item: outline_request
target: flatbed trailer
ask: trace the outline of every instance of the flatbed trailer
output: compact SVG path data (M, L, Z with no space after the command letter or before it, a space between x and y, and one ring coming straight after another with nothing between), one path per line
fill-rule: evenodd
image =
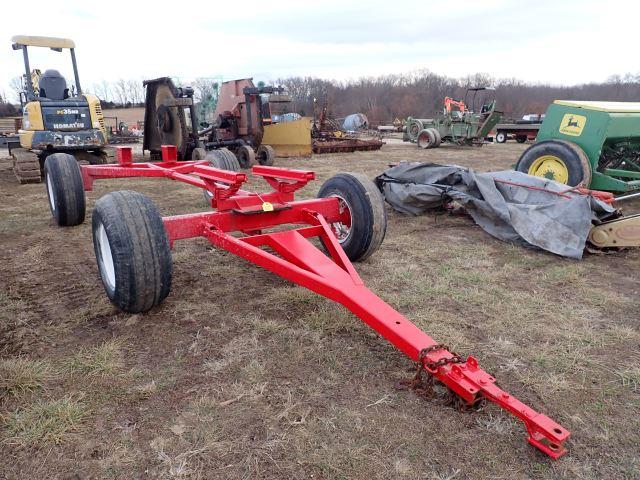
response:
M495 139L497 143L504 143L508 140L510 136L515 138L518 143L523 143L528 140L535 140L541 125L541 123L504 123L502 124L497 124L495 128Z

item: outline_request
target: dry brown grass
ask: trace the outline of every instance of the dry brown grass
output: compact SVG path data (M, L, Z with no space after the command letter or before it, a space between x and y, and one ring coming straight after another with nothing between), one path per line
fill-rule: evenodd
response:
M7 434L6 443L23 447L34 447L43 448L52 444L58 444L70 439L72 434L78 430L81 424L88 414L88 410L81 397L68 395L60 399L54 400L38 400L33 403L9 413L4 418L4 426Z
M47 362L38 360L31 360L21 357L16 358L8 358L0 360L0 398L8 395L20 397L26 394L30 394L42 389L46 382L54 378L57 374Z
M91 376L106 376L115 374L121 372L123 367L122 354L122 339L112 339L97 346L86 348L82 348L65 362L65 366L70 373Z

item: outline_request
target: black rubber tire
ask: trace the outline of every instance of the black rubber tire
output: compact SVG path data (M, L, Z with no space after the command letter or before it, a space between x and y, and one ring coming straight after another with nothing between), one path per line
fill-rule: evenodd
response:
M210 165L215 168L232 171L240 171L240 166L238 161L236 157L232 152L225 148L214 150L208 152L205 158L208 160Z
M207 153L205 149L200 147L195 147L191 153L191 160L203 160L207 157Z
M256 163L256 159L254 150L250 146L246 145L242 145L237 149L235 154L237 158L239 164L242 169L247 169Z
M525 143L527 141L527 137L525 136L516 136L515 140L516 138L517 143Z
M231 171L240 171L241 169L240 165L236 156L233 152L226 148L222 148L217 150L224 159L224 169Z
M343 249L351 261L361 261L366 259L378 249L385 237L387 226L387 216L383 197L372 181L362 174L352 173L340 173L327 180L320 189L317 197L322 198L335 196L340 197L347 205L351 214L351 230L347 238L340 242Z
M232 152L225 148L209 151L206 156L206 159L212 167L224 170L233 171L235 172L240 171L240 166L236 157ZM211 207L211 193L207 190L203 189L203 193L205 205Z
M421 120L417 119L412 119L409 123L406 132L410 142L415 143L417 140L418 135L423 129L424 131L424 126Z
M274 148L269 145L261 145L256 152L256 156L257 160L260 165L271 166L273 165L276 157L276 153Z
M423 130L417 135L416 142L419 147L425 149L434 148L436 141L436 137L434 133L432 128L428 128Z
M102 282L108 297L115 306L121 310L132 313L144 312L161 303L170 292L172 277L172 260L169 241L161 217L152 201L147 197L135 191L117 191L105 195L96 202L92 218L92 225L94 249Z
M44 179L51 212L56 224L60 226L75 226L84 222L86 209L85 193L80 168L74 156L64 153L55 153L47 157L44 163Z
M496 143L506 143L507 139L507 134L503 131L498 131L496 134L495 139Z
M439 131L435 128L430 128L430 129L433 133L435 138L435 142L433 146L433 148L437 148L441 145L442 139Z
M580 184L589 187L592 176L592 169L588 158L582 149L577 145L567 141L561 140L544 140L533 144L521 155L516 165L515 170L528 174L530 168L536 159L544 155L553 155L559 157L566 165L568 172L568 180L567 184L570 186L576 186Z

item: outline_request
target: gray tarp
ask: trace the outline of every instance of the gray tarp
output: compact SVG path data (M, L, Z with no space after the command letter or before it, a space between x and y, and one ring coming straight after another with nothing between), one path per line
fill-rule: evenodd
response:
M368 120L365 114L359 113L349 115L344 119L343 123L342 128L347 131L355 131L364 128L364 129L368 128Z
M444 201L455 201L461 204L479 226L493 236L508 242L541 248L562 256L581 259L591 224L607 218L616 210L612 207L590 196L569 192L567 185L515 171L477 173L471 169L454 165L447 166L419 163L402 163L383 172L376 180L387 202L395 209L405 214L418 215L430 209L442 207ZM501 183L505 181L564 193L568 198L544 191Z

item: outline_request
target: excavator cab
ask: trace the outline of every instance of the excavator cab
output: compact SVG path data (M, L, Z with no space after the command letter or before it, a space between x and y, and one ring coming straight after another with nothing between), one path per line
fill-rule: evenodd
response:
M483 87L478 87L468 88L465 94L464 102L472 113L489 114L495 110L496 103L495 98L495 88L485 86Z
M106 155L102 148L107 144L107 136L100 101L96 96L82 93L75 54L75 44L72 40L63 38L32 36L15 36L11 38L13 50L22 50L25 71L24 78L24 91L20 97L24 99L22 127L18 133L20 148L11 148L11 154L14 159L14 172L21 183L40 182L46 156L55 153L65 153L73 155L79 161L86 161L93 164L106 163ZM74 86L70 89L65 78L56 69L46 69L43 74L39 69L30 70L29 49L34 47L47 48L57 52L69 49L74 78Z
M39 92L41 99L52 100L64 100L69 98L69 90L65 78L60 74L58 70L50 69L43 73L38 80Z
M487 137L500 119L503 113L496 110L495 87L480 87L468 88L465 97L465 102L470 101L466 104L470 107L470 114L477 118L475 122L479 124L477 136L481 138Z

